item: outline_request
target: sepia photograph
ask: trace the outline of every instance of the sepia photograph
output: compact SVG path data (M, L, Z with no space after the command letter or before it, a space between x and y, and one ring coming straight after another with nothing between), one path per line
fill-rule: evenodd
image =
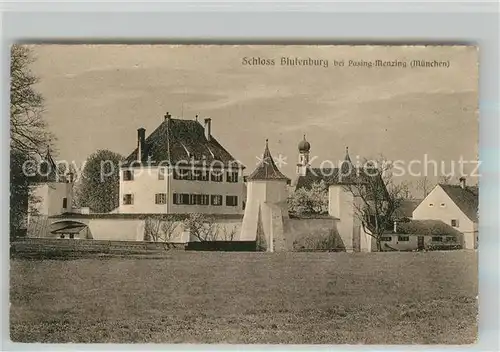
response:
M388 345L431 344L463 345L476 343L478 331L479 160L478 47L469 45L259 45L13 44L10 51L10 340L22 343L281 344L383 344Z

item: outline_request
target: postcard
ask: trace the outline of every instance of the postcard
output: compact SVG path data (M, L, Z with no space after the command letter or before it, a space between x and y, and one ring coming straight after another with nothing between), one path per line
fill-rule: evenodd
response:
M325 344L471 344L477 340L478 288L478 127L478 48L464 45L104 45L16 44L11 47L10 136L10 337L13 342L74 343Z

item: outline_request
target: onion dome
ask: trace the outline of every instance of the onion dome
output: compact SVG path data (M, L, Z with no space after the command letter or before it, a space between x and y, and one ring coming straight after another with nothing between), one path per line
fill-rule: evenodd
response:
M299 152L309 152L310 148L310 144L306 139L304 134L303 140L299 142L298 146Z

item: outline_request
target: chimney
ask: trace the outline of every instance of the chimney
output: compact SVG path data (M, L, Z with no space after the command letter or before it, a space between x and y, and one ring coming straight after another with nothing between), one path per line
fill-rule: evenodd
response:
M171 116L169 112L165 112L167 113L164 115L164 121L165 121L171 118Z
M142 155L144 150L145 136L145 129L141 127L137 131L137 150L138 148L137 157L137 161L142 161Z
M460 177L459 180L461 188L464 189L466 188L466 178L464 177Z
M397 233L397 221L394 221L393 224L393 232L396 233Z
M212 140L211 139L211 118L205 118L205 128L204 126L205 136L208 141Z
M73 183L74 181L74 174L72 172L68 172L67 175L67 183Z

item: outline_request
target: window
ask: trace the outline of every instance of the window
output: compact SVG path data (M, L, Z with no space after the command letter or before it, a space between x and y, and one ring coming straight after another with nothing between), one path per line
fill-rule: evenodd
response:
M234 171L236 172L227 172L226 177L227 182L233 183L237 183L238 181L238 171Z
M174 170L174 179L179 180L190 180L192 179L191 170L187 169L181 169L177 168L175 169Z
M441 207L445 207L446 206L445 203L441 203L440 206Z
M184 194L174 193L173 196L173 203L177 205L189 205L190 203L190 195L188 194Z
M223 180L223 172L222 170L218 170L216 171L212 171L211 174L211 181L216 182L222 182Z
M390 236L386 236L388 237L381 237L380 239L381 241L390 242L392 241L392 237Z
M431 240L434 242L442 242L442 237L440 236L433 236Z
M226 196L226 206L237 206L238 204L238 197L236 196Z
M218 206L222 205L222 195L212 195L211 198L211 205Z
M209 179L210 174L208 170L202 170L201 173L201 180L204 181L208 181Z
M398 236L398 241L403 241L401 242L408 241L409 241L409 236Z
M209 205L209 195L201 194L191 194L190 196L190 200L189 204L194 205Z
M452 236L446 236L448 237L444 237L444 242L453 243L457 242L456 241L456 238Z
M133 171L131 170L127 170L123 171L123 180L126 181L132 181L133 179Z
M123 204L125 205L129 205L133 204L133 195L131 194L124 194L123 197Z
M67 208L67 198L63 198L62 206L63 208Z
M209 174L207 170L193 170L192 175L192 180L201 181L208 181L209 177Z
M435 205L433 203L429 203L429 207L433 207Z
M69 238L72 239L74 239L74 234L69 234Z
M159 193L155 195L155 204L166 204L167 200L167 196L166 193Z
M165 178L165 168L159 168L158 171L158 180L164 180Z
M458 219L452 219L451 222L451 226L454 227L459 227L459 223Z

